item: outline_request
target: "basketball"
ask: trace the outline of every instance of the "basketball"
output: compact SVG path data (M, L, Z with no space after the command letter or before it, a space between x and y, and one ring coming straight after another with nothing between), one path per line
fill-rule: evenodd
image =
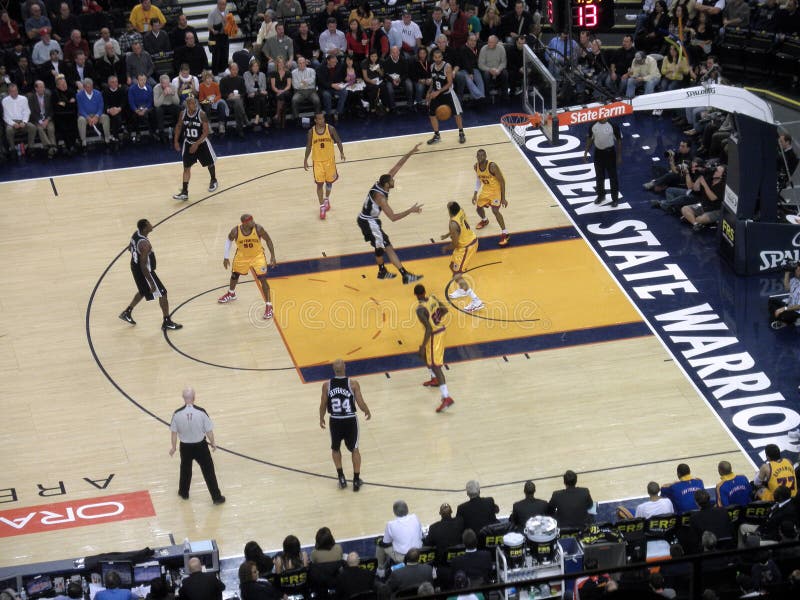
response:
M436 108L435 115L438 120L443 121L448 120L452 115L452 111L448 105L442 105Z

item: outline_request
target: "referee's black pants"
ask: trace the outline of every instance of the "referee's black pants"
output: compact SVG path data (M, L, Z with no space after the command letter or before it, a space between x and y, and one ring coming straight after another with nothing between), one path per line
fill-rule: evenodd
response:
M619 191L617 167L617 158L615 146L609 148L603 149L594 148L594 164L596 175L596 191L598 199L602 200L605 195L605 180L607 175L609 179L612 201L617 202L619 195Z
M213 462L207 441L204 440L197 443L180 443L180 456L181 460L180 467L179 494L184 497L188 497L192 476L193 461L197 461L201 468L202 473L212 498L216 500L222 496L218 485Z

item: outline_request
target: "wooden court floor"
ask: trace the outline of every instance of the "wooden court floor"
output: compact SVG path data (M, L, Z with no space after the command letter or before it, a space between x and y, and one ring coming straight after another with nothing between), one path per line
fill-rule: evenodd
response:
M215 302L229 276L222 266L223 239L242 213L251 212L273 237L279 266L273 273L276 304L334 298L336 287L295 285L281 273L281 264L368 252L353 220L370 185L423 135L347 144L327 221L319 222L311 174L302 171L302 149L224 158L216 165L222 188L209 197L206 170L194 168L189 203L171 201L181 174L177 164L69 176L46 179L0 185L0 272L4 285L0 291L0 411L2 415L0 488L14 488L19 500L0 504L1 511L67 500L141 491L149 492L157 516L43 533L0 537L1 566L166 544L171 533L178 540L216 538L225 557L240 554L246 541L256 539L266 548L277 548L289 532L310 544L317 528L327 524L340 539L381 532L396 498L404 498L425 524L435 521L440 502L461 503L465 481L476 478L507 514L521 494L523 480L534 478L541 498L561 487L560 474L570 467L598 501L643 495L648 480L672 481L677 463L685 460L711 486L716 480L716 463L723 458L749 474L752 467L655 338L647 335L519 354L511 344L506 355L451 363L447 380L456 404L446 415L434 414L438 394L419 385L428 375L421 367L359 377L374 419L361 423L362 477L368 484L357 494L337 489L330 457L328 432L318 428L319 383L303 383L289 348L309 351L311 363L327 361L365 336L357 327L294 329L287 343L276 325L259 320L262 305L253 284L241 284L238 302L222 307ZM455 199L468 206L475 181L471 168L479 146L503 168L508 184L507 224L513 233L570 227L564 213L499 125L470 129L466 146L447 137L433 149L426 145L400 172L390 201L397 211L420 201L424 213L384 225L402 258L405 248L428 244L447 229L446 202ZM507 269L489 269L475 281L491 298L525 300L558 314L564 328L596 328L602 320L569 324L582 299L569 259L560 274L541 255L509 254ZM214 456L226 505L213 507L197 468L189 502L177 498L178 459L169 457L168 421L187 384L197 389L197 401L214 419L219 450ZM158 306L141 303L134 313L138 325L132 328L116 318L135 292L124 250L138 218L159 224L151 235L160 274L183 330L162 336ZM572 242L599 308L608 323L639 321L638 314L581 239ZM446 257L427 259L425 283L441 291L446 283ZM387 297L407 309L414 303L410 288L384 281ZM66 495L41 497L37 486L53 487L63 481ZM402 334L412 343L422 335L412 324ZM104 491L87 483L114 475ZM494 220L480 235L497 236ZM454 330L453 339L468 344L471 338ZM489 242L478 252L498 252ZM373 265L360 271L374 278ZM470 326L462 319L450 329Z

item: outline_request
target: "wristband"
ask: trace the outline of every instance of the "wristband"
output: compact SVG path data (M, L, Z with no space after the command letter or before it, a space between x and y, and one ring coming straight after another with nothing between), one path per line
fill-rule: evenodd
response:
M480 189L481 185L480 179L476 177L475 190L476 194Z
M230 250L232 245L232 241L228 238L226 238L225 245L224 255L224 259L228 260L230 257Z

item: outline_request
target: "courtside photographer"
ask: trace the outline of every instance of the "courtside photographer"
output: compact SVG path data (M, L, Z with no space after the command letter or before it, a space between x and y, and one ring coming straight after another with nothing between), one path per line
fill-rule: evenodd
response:
M661 208L665 211L672 214L679 214L683 206L694 204L701 200L700 189L698 181L707 171L707 166L703 159L696 157L689 163L681 162L676 164L680 184L674 187L668 187L665 191L665 200L654 199L651 204L653 208Z
M724 197L727 171L727 167L722 164L713 164L706 163L702 173L695 181L693 187L699 198L699 203L683 206L681 210L682 218L691 225L695 231L699 231L718 222L720 217L722 200Z
M778 330L791 324L795 324L800 314L800 278L800 262L796 261L784 261L783 266L784 272L783 285L788 295L771 296L768 302L768 306L772 329Z
M668 187L678 187L682 185L685 179L680 170L680 165L684 164L688 167L693 158L692 145L690 139L682 139L677 149L670 149L665 152L665 157L669 163L669 170L665 173L651 180L643 185L644 189L656 193L663 193ZM654 199L651 203L654 208L658 206L658 201Z

